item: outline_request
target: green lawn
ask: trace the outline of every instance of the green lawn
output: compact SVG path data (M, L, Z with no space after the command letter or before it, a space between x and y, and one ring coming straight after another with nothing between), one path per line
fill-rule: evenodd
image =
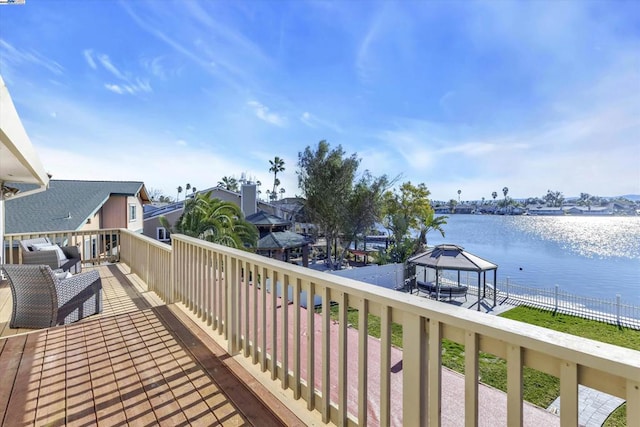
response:
M624 347L640 350L640 331L622 328L590 320L524 307L517 307L502 314L503 317L535 325ZM524 399L540 407L548 407L559 394L559 378L525 367L523 371L523 389ZM479 361L480 378L482 382L506 392L506 360L485 353L481 353ZM442 349L442 361L443 365L458 372L464 373L464 346L448 340L443 340ZM626 409L624 405L611 415L603 426L607 427L625 426ZM376 316L370 314L368 322L369 335L380 338L380 319ZM398 324L392 324L392 344L402 349L402 327ZM358 328L358 311L351 308L348 312L348 321L354 328ZM332 318L337 319L337 307L332 307Z

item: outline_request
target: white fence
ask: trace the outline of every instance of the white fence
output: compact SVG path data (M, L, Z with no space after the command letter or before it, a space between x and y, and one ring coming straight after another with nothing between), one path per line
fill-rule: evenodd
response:
M503 304L522 305L604 322L640 330L640 306L623 301L619 295L609 299L581 296L564 291L558 286L546 288L529 287L511 283L507 277L506 281L497 283L497 304ZM404 264L388 264L390 265L364 267L333 272L338 275L391 289L403 289L406 283ZM458 277L458 271L443 271L439 279L444 282L457 283L459 277L460 283L469 286L469 293L476 294L477 274L473 273L462 272ZM417 266L415 274L417 279L427 282L435 282L435 270ZM493 283L487 283L486 298L493 300Z
M551 288L536 288L513 284L507 279L505 283L498 283L498 298L501 303L511 303L515 305L522 305L550 310L555 312L573 315L584 318L596 320L636 329L640 329L640 306L633 305L622 301L619 294L609 299L580 296L561 290L558 285Z

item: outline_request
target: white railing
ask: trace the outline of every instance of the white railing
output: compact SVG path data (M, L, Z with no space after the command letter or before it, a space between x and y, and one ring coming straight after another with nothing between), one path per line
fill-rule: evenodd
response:
M441 353L443 338L465 345L465 396L461 405L467 425L478 425L478 359L481 351L506 359L508 375L507 412L509 425L523 425L522 370L525 365L560 378L562 409L560 417L562 425L578 425L578 383L628 400L627 417L630 423L640 415L640 352L600 343L505 319L409 296L404 294L300 267L179 235L173 235L173 269L176 300L182 302L212 328L227 339L229 354L242 354L280 383L283 389L291 389L295 398L305 399L309 410L319 410L324 422L333 422L339 425L364 425L370 420L385 426L400 422L405 425L439 425L442 401ZM403 343L401 384L402 396L396 395L392 387L391 330L393 322L401 326ZM368 349L371 344L366 326L370 315L379 316L381 333L379 360L370 362ZM346 316L349 309L357 310L360 328L351 331ZM374 378L380 402L372 402L367 398ZM321 314L302 306L312 307L317 294L321 299ZM330 307L338 314L337 323L331 320Z
M0 249L4 249L6 262L10 264L18 264L22 263L22 253L19 246L19 240L28 239L43 237L49 238L53 243L57 243L61 246L77 246L84 264L98 264L104 262L113 262L119 260L120 233L121 229L99 229L101 230L78 231L39 232L29 233L14 233L5 235L5 245L0 245Z
M119 234L118 255L167 302L181 302L201 319L205 325L225 337L229 354L245 356L284 388L292 390L295 399L305 399L308 410L320 412L324 422L332 422L338 425L440 425L443 401L441 356L443 338L465 345L464 396L459 396L459 408L468 426L479 425L479 391L478 362L482 351L507 360L507 425L523 425L523 367L527 366L560 378L561 413L560 422L564 427L578 424L578 384L626 399L628 426L640 419L640 352L585 339L381 288L179 235L172 235L172 248L122 229ZM399 374L392 356L396 351L391 344L392 328L396 323L402 330L402 368ZM368 337L368 321L373 314L380 319L380 341ZM353 330L347 321L348 310L357 310L359 329ZM321 302L321 312L303 307L313 307L317 296ZM337 314L337 322L330 317L331 309Z

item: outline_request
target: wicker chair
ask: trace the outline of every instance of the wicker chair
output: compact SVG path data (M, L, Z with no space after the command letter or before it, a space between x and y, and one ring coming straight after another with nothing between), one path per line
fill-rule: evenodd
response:
M13 309L10 324L10 328L43 328L70 323L102 311L102 285L98 271L94 270L72 276L68 278L59 279L54 271L47 265L20 265L6 264L1 267L7 276L13 297Z
M51 241L45 237L29 239L19 241L22 254L22 260L23 264L49 265L53 269L61 269L76 274L81 272L81 258L77 246L66 246L60 248L66 257L66 260L61 260L58 258L57 251L42 251L34 250L33 245L40 244L45 244L52 245Z

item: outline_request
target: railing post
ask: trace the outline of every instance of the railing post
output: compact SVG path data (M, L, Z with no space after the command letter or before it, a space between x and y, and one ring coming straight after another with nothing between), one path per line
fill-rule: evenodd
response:
M506 282L506 298L509 299L509 278L507 275Z
M557 284L555 285L554 296L554 311L557 312L558 310L558 301L559 285Z
M618 326L621 326L621 317L620 313L621 309L621 296L620 294L616 294L616 321Z

